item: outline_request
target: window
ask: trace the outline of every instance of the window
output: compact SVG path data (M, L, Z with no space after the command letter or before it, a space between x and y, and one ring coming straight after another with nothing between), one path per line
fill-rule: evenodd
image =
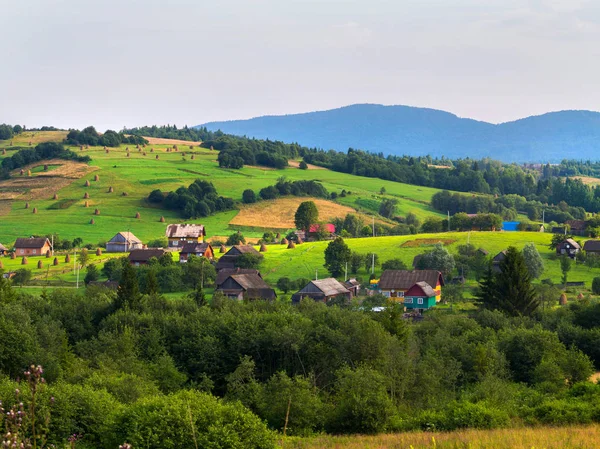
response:
M418 304L423 304L424 302L423 298L418 298L417 301Z
M22 249L20 249L20 254L23 254L24 252L24 250Z
M402 298L404 297L404 293L406 292L403 291L398 291L400 292L396 292L398 293L398 297L402 297Z
M34 254L36 254L36 249L33 249L32 252Z
M413 298L407 297L404 298L404 303L407 304L412 304L413 302Z
M172 244L172 246L178 246L178 242L179 241L175 240L171 242Z

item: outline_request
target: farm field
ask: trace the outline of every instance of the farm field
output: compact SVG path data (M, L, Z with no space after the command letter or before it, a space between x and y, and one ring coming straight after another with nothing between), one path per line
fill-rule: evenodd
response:
M282 176L292 180L318 180L331 192L351 191L348 196L338 199L339 206L345 206L369 214L376 213L381 197L378 193L383 186L386 190L384 197L399 199L398 213L402 215L412 212L421 218L431 215L440 215L427 204L437 189L415 186L334 172L327 170L301 170L293 166L283 170L275 170L258 167L245 167L240 170L220 169L217 163L217 152L201 148L195 143L179 144L179 152L166 152L172 144L168 139L160 139L157 144L148 145L144 153L131 146L131 156L126 158L126 145L106 151L100 146L82 150L68 145L73 151L92 157L87 171L71 177L73 172L55 165L72 166L73 162L53 161L47 173L40 169L41 163L27 167L23 176L16 172L10 180L0 182L0 242L6 245L25 235L55 233L64 238L82 237L86 243L96 243L110 239L116 232L129 230L145 241L163 236L167 222L182 221L174 212L153 207L144 200L153 189L160 189L167 192L201 179L213 182L220 195L228 196L240 202L243 190L250 188L256 191L273 184ZM199 220L206 226L209 236L226 236L239 229L239 225L230 224L238 211L228 211ZM30 142L59 141L65 137L65 132L28 132L13 139L13 145L26 145ZM240 227L247 237L259 238L265 229L273 228L270 218L266 215L261 226ZM10 146L10 141L0 141L0 149ZM89 196L88 207L84 207L86 192ZM166 223L160 223L161 216L165 217ZM140 220L135 218L137 211L141 216ZM90 187L85 186L85 181L90 181ZM99 209L99 215L94 215L95 209ZM31 177L27 176L27 170L31 170ZM100 181L93 181L97 174ZM25 208L26 203L30 203L30 208ZM14 152L9 150L6 157ZM45 186L40 191L40 183ZM59 197L53 201L54 194Z
M417 432L368 436L320 436L312 438L296 439L291 439L285 442L285 448L290 449L402 449L576 449L596 449L600 440L600 425L594 425L590 426L577 426L505 429L493 430L465 430L444 433L436 432Z

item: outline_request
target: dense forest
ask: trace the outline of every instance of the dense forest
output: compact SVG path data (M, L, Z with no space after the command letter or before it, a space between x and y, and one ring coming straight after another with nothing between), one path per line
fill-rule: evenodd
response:
M113 448L126 441L136 447L161 448L195 448L193 435L208 446L218 440L223 448L273 448L274 439L261 420L272 430L282 431L289 404L288 434L305 435L322 431L337 433L367 433L421 429L451 430L465 427L484 428L504 427L519 423L559 425L599 421L600 385L584 382L600 366L599 339L600 306L596 303L580 302L565 308L535 311L531 317L513 317L485 309L468 315L447 311L431 312L423 321L412 323L402 318L402 307L388 303L381 312L364 312L367 303L328 307L308 300L295 307L285 303L239 303L216 295L209 306L201 297L167 300L155 294L141 295L136 284L124 279L118 292L89 287L83 297L71 291L57 291L35 298L12 289L5 280L0 280L0 328L4 337L0 343L0 398L5 409L19 401L30 407L28 386L14 382L30 364L42 364L47 385L37 399L40 419L49 411L48 443L60 444L77 434L77 448ZM15 388L21 389L21 396L15 399ZM50 410L44 406L54 397Z

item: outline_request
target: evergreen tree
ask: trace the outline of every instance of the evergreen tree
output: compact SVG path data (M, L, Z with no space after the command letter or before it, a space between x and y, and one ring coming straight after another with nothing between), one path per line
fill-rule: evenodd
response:
M145 293L149 295L157 294L159 291L159 286L155 270L151 268L148 272L147 276L145 289Z
M339 277L344 271L346 262L349 262L351 255L351 251L344 241L342 237L337 237L336 239L329 243L325 251L325 266L333 277Z
M195 291L190 294L190 296L199 307L200 307L204 306L208 304L207 299L202 286L202 283L198 283Z
M562 277L561 279L564 286L566 289L566 286L568 278L568 274L572 267L572 261L569 256L563 255L560 260L561 271L562 273Z
M485 307L501 311L513 316L529 316L539 307L539 300L531 283L531 279L523 254L514 247L509 247L505 258L500 264L500 272L494 275L490 268L480 283L479 298Z
M117 290L117 295L115 303L117 309L126 308L136 308L139 301L139 285L135 269L128 263L123 265L123 267L119 284Z
M99 277L99 272L96 266L92 264L87 267L87 269L86 274L84 280L84 282L87 286L90 282L94 281L97 281Z

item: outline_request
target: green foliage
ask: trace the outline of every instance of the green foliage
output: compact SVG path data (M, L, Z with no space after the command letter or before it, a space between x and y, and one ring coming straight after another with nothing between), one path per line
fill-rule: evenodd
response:
M123 132L118 133L112 130L107 130L100 136L93 126L89 126L81 131L75 130L70 130L66 138L66 143L73 145L81 145L100 146L117 147L122 144L148 144L147 140L140 136L128 136Z
M21 268L21 269L16 270L14 275L12 279L12 282L21 286L21 287L30 281L32 277L32 273L31 270L25 268Z
M400 259L390 259L386 261L381 265L381 267L382 271L389 270L407 270L408 268L406 264Z
M379 214L384 217L391 218L395 216L398 202L398 200L394 199L384 199L381 203L379 209Z
M93 281L97 281L99 278L99 271L96 266L92 264L87 266L86 274L84 280L84 282L86 285Z
M245 189L242 195L242 199L243 203L248 204L256 203L257 199L255 192L251 189Z
M164 201L165 197L164 193L159 189L154 189L148 196L148 200L150 203L154 203L156 204L161 203Z
M568 280L568 274L570 271L572 267L572 260L569 256L563 255L560 259L560 266L562 274L562 276L561 280L565 288Z
M25 149L21 150L9 157L2 159L1 164L0 177L7 177L10 171L27 165L36 162L46 159L58 159L73 160L81 162L89 162L91 159L87 156L79 156L74 152L67 150L60 144L53 142L46 142L37 145L34 149Z
M290 290L294 289L294 285L288 277L283 277L278 279L277 284L276 284L278 289L284 292L284 294L287 294Z
M330 272L331 276L336 277L340 276L343 272L346 262L349 262L351 255L351 251L344 241L342 237L336 237L333 241L329 243L325 251L325 268Z
M139 285L135 270L129 263L125 263L122 267L115 304L118 309L125 308L131 308L135 309L137 307L139 299Z
M592 292L596 295L600 295L600 277L596 277L593 279L592 286Z
M419 269L437 270L441 272L445 277L449 277L454 269L455 265L454 258L441 243L437 243L433 250L422 255L418 262L417 267Z
M524 246L522 251L525 262L531 279L536 279L540 277L544 270L544 264L542 259L536 247L533 243L529 243Z
M227 238L226 245L230 246L237 245L245 244L246 240L242 234L238 231L238 232L232 234Z
M301 203L295 213L294 220L295 225L297 229L301 230L308 231L311 225L318 223L318 211L316 205L313 201L306 201Z
M210 182L198 179L187 187L180 187L174 192L170 192L166 197L163 202L164 207L178 212L185 218L206 217L218 212L230 210L234 208L234 203L232 199L219 196L213 184Z
M262 254L245 253L237 258L236 263L236 267L240 268L249 269L258 269L258 268L263 260Z
M308 166L306 162L305 161L301 161L299 164L299 168L302 170L307 170L308 168Z

